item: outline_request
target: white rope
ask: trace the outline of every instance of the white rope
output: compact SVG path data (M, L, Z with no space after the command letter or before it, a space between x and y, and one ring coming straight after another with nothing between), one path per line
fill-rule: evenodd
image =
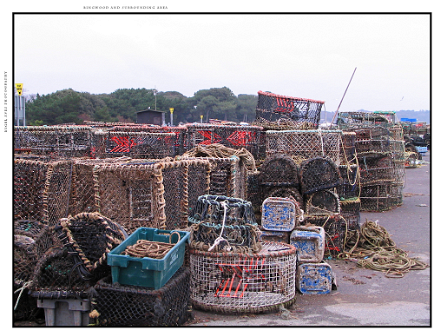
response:
M226 212L227 206L226 201L224 201L220 203L223 207L224 209L224 214L223 218L222 227L219 237L217 238L216 239L213 244L208 250L208 251L212 251L219 243L224 241L228 244L224 249L229 252L230 250L231 252L231 248L228 241L222 237L223 231L224 231L226 216Z
M14 312L17 309L18 305L18 304L23 293L26 288L30 287L30 286L32 283L32 281L28 281L30 282L25 282L22 287L13 292L15 293L20 292L15 305L14 308Z
M321 126L318 130L320 139L321 141L321 145L322 155L324 158L324 146L322 134L321 130Z

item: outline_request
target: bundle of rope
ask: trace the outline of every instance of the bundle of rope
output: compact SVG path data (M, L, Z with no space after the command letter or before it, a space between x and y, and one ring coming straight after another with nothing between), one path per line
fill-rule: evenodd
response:
M349 249L338 256L347 259L357 259L357 265L361 267L384 272L386 277L393 278L401 278L411 270L421 270L426 269L429 265L415 258L408 257L408 253L397 247L386 230L376 222L367 221L356 231L347 231L345 242L345 247Z
M236 149L230 148L218 143L207 145L198 145L190 150L183 154L183 157L204 157L225 158L229 158L233 156L236 156L240 158L241 162L249 171L256 172L256 168L255 159L253 155L245 148Z
M135 244L126 247L126 249L120 254L127 255L132 257L141 258L147 257L155 259L163 259L168 252L177 244L171 243L173 234L178 234L178 241L182 238L178 232L172 232L169 239L170 243L155 241L151 241L143 239L137 240Z

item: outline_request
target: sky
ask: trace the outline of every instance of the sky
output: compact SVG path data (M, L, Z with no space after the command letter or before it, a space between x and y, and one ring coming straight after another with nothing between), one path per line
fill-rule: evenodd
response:
M95 4L90 2L79 6L80 11L68 10L51 13L14 14L13 31L14 83L23 83L24 94L49 94L66 88L94 94L109 93L122 88L155 88L159 91L177 91L190 98L200 89L227 87L236 95L243 94L257 95L258 91L269 91L276 94L325 101L325 111L335 112L342 100L340 111L373 110L430 110L430 15L411 13L363 14L356 11L344 14L315 13L293 14L289 11L271 13L267 12L255 13L246 9L241 13L217 13L218 8L204 12L184 12L175 5L163 10L84 9Z

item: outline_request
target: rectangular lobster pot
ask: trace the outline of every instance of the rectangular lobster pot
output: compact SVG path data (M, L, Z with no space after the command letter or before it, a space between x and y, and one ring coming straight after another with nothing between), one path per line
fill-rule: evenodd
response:
M296 248L297 252L297 258L298 262L320 262L323 260L325 249L325 233L323 228L318 226L300 226L291 232L290 237L290 244Z
M268 156L278 153L289 155L297 164L301 164L302 161L317 157L326 157L330 159L339 166L340 162L340 150L342 131L340 130L296 130L276 131L265 131L266 143L266 152Z
M167 282L183 264L185 253L185 246L191 233L183 231L177 231L161 230L153 228L139 228L117 247L108 253L107 262L111 269L112 278L114 283L118 282L123 285L130 285L158 289L165 285ZM139 258L121 254L127 247L135 244L139 240L146 240L155 242L176 243L162 259L156 259L147 257ZM179 233L180 236L177 241L171 241L172 233Z
M282 231L278 231L266 230L262 228L261 229L260 240L266 242L274 242L289 243L289 237L290 233L288 232Z
M65 326L69 327L73 326L82 327L90 325L89 324L90 299L72 298L67 298L65 299L38 299L37 304L38 308L43 308L45 317L45 325L50 326L61 327Z
M360 201L361 199L361 211L365 211L380 212L390 210L394 206L392 203L393 201L391 197L392 187L394 184L390 182L383 183L371 185L363 185L361 188Z
M280 231L284 231L291 232L297 224L296 209L295 201L288 199L290 198L274 197L267 197L262 204L262 215L261 224L265 230Z
M336 186L336 190L337 194L341 200L351 198L358 197L360 192L360 180L358 176L359 174L359 166L355 164L351 165L350 164L346 165L339 165L339 171L342 179L342 183L340 185Z
M319 263L305 263L297 265L296 282L296 286L297 290L303 294L326 294L330 293L332 289L332 285L333 277L331 267L328 263L323 262Z
M137 327L149 326L153 327L158 326L179 326L186 322L190 316L189 310L190 288L190 272L188 268L181 267L163 287L157 290L148 289L138 286L127 286L114 284L110 277L102 278L94 287L96 294L94 308L98 311L99 315L95 322L101 326L118 327L132 326Z
M292 304L295 300L295 283L296 261L295 248L289 244L274 242L264 242L262 250L257 253L217 253L190 249L191 291L191 301L194 307L202 310L229 313L252 313L274 311L278 310L279 306Z
M355 198L345 199L340 201L341 209L341 215L345 220L347 224L348 229L351 230L355 230L359 229L360 225L360 212L361 202L359 198L357 197L353 197Z

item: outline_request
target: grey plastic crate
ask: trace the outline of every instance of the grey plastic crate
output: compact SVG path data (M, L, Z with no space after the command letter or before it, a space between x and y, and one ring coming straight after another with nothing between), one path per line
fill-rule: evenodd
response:
M37 299L37 308L44 308L45 320L46 326L88 326L89 324L90 301L87 299L80 299L73 298L69 299Z

